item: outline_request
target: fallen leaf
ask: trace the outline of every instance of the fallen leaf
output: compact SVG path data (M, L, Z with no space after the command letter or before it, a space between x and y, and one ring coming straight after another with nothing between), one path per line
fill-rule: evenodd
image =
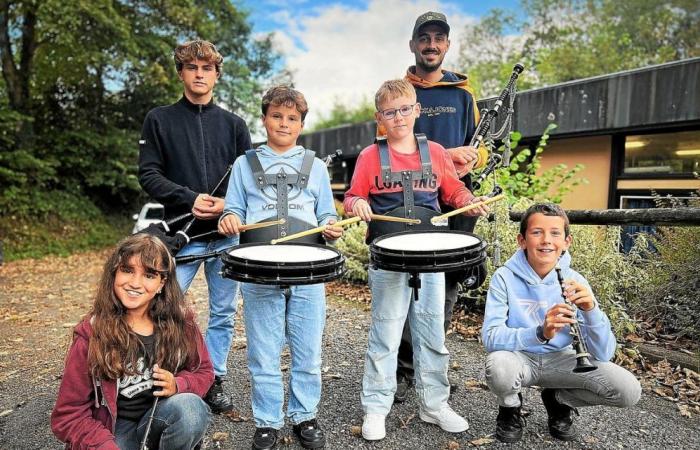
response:
M480 446L490 444L494 442L494 439L486 437L481 438L470 441L470 444L474 446Z
M217 442L223 442L227 441L229 437L229 433L227 432L215 432L212 437L212 441Z

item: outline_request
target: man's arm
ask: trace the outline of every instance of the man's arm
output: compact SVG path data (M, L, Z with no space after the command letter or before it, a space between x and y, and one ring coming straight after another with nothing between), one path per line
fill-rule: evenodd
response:
M165 171L164 154L165 150L161 136L157 119L151 111L145 119L139 144L140 148L139 155L139 166L138 171L139 183L146 193L159 202L172 207L183 209L190 209L193 205L198 194L190 189L173 182L167 178Z

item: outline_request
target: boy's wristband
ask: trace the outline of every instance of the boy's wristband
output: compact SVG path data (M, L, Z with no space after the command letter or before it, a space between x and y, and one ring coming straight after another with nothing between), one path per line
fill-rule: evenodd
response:
M544 329L542 325L539 325L536 329L536 336L539 342L544 345L548 343L550 341L544 335Z

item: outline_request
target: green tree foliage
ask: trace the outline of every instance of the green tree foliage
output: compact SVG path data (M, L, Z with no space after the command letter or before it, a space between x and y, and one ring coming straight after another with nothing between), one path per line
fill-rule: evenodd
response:
M627 1L605 0L522 0L522 9L528 15L520 20L511 11L493 10L465 34L460 51L460 64L480 89L482 95L497 95L501 80L506 79L514 63L521 60L527 68L519 84L520 88L535 87L692 57L700 56L700 6L696 0L631 0Z
M358 105L354 107L350 107L340 100L336 100L332 109L319 120L310 131L316 131L343 125L365 122L373 119L375 110L373 103L366 99Z
M0 182L0 209L3 213L34 214L45 195L36 196L39 191L62 192L83 196L103 208L120 208L134 202L139 192L136 176L137 142L142 122L148 110L158 105L171 103L179 97L181 90L171 53L178 42L198 37L214 42L225 57L222 78L216 92L217 99L231 109L244 115L257 114L258 99L262 89L260 79L272 74L277 57L271 48L270 36L254 40L246 13L225 0L0 0L0 54L2 77L0 84Z

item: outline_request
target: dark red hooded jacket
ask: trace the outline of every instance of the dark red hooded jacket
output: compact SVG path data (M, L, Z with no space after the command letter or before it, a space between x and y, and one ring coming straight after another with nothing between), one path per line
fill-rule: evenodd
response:
M89 338L93 334L89 318L82 321L74 330L73 341L66 358L64 373L55 406L51 415L51 429L58 439L67 443L67 449L110 449L118 450L113 433L117 415L117 380L99 380L90 375L87 359ZM175 377L178 393L193 393L203 398L214 381L213 367L201 333L198 332L197 346L199 357L199 363L185 368L175 373Z

